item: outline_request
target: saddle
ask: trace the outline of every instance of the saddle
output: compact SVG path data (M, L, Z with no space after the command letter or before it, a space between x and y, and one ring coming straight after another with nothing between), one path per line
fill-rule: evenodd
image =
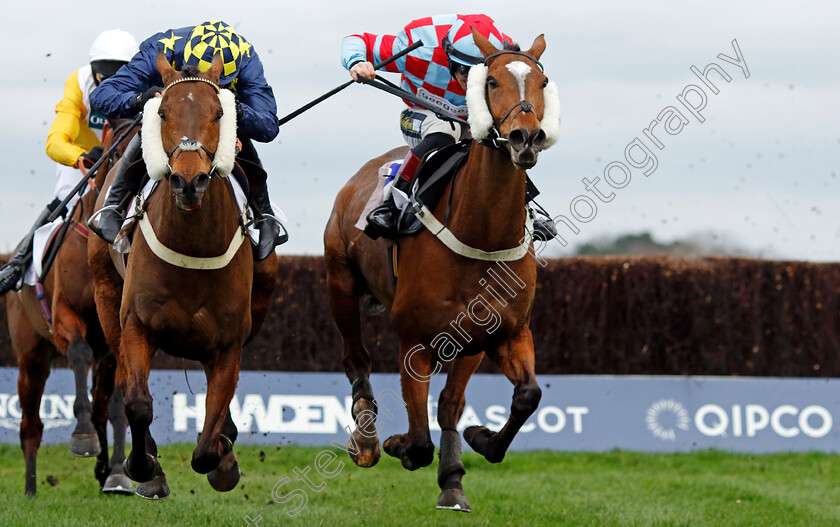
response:
M420 206L424 205L431 210L437 206L447 186L454 178L467 159L471 145L471 141L462 141L431 152L425 157L419 167L412 193L409 197L409 203L401 212L397 223L399 236L413 235L423 228L422 224L415 215Z

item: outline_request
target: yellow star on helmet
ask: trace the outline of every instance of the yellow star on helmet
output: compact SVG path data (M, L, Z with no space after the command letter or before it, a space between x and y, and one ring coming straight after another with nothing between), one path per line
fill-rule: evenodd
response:
M164 52L168 50L174 51L174 44L176 40L184 38L179 36L175 36L173 31L169 37L160 39L157 41L164 45Z

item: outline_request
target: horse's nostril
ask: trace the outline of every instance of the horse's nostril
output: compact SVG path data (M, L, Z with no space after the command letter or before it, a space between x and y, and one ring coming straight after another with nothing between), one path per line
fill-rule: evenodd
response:
M515 129L510 132L508 138L509 143L514 150L520 150L526 146L526 134L520 129Z
M209 175L205 173L200 173L194 180L193 184L194 188L197 193L201 193L207 190L211 179Z
M546 140L546 136L545 132L541 129L540 129L532 133L531 138L531 143L535 150L541 150L544 145Z
M169 178L169 183L172 191L177 194L182 194L186 187L186 180L181 176L177 174L171 174Z

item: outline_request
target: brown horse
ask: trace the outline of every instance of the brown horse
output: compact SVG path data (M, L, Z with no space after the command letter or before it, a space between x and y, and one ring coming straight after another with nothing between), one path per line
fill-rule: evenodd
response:
M146 168L153 179L163 178L145 203L140 228L135 231L123 281L112 264L108 246L101 239L90 239L88 258L94 275L98 313L108 342L118 349L118 383L124 391L126 413L132 433L132 450L125 464L126 472L135 481L146 482L163 475L148 428L153 418L152 398L148 388L150 362L157 348L178 357L202 362L208 382L204 427L193 454L192 467L197 472L207 474L212 487L221 491L233 489L239 480L238 464L231 448L237 432L227 409L236 388L243 345L262 325L276 278L277 256L254 263L250 243L231 243L242 237L241 215L226 177L232 167L235 137L235 110L232 93L218 88L218 80L224 64L218 55L208 71L175 71L160 53L156 64L167 89L144 112L143 146ZM156 122L156 128L147 130L147 122ZM219 167L229 162L226 172Z
M87 230L84 226L94 206L98 191L95 187L83 195L70 218L67 233L43 282L44 299L52 316L51 325L38 300L35 286L25 285L20 291L7 294L7 319L12 343L19 365L18 391L22 415L20 438L26 464L25 492L28 496L36 494L36 460L43 427L39 414L41 400L52 359L59 355L66 356L74 374L76 392L74 411L77 423L70 440L69 451L77 457L97 456L95 473L103 492L132 493L132 484L122 471L126 424L121 394L113 389L117 361L106 344L96 313L92 278L87 261ZM114 448L112 458L108 459L107 423L109 416L114 430ZM87 375L93 365L93 403L87 398ZM103 146L110 147L110 141L106 138Z
M431 464L435 452L429 430L427 403L430 378L440 370L439 362L452 361L439 402L438 421L442 431L438 480L441 490L437 508L471 510L460 482L465 471L461 459L461 443L456 427L465 405L465 386L486 353L515 386L510 418L498 433L479 426L466 429L463 435L472 448L491 462L501 462L516 433L538 406L541 394L534 372L534 351L529 322L535 288L536 262L526 228L526 169L535 165L540 151L554 141L560 117L555 85L547 80L538 61L546 46L542 34L524 54L514 45L500 51L474 30L473 34L487 64L472 67L467 93L473 137L495 137L494 143L473 142L465 164L443 195L451 195L451 211L448 215L446 198L431 212L461 243L458 255L428 230L400 240L399 279L394 289L387 262L385 241L372 241L354 226L377 182L377 169L386 161L403 157L405 149L395 150L366 164L339 193L325 233L325 256L332 311L343 340L343 364L353 387L353 416L357 424L348 449L356 465L373 466L379 458L379 439L374 424L377 407L368 378L372 366L360 334L360 295L370 292L390 309L390 322L400 341L401 383L409 421L409 431L386 439L384 449L410 471ZM488 278L507 274L510 291L488 285ZM465 245L479 250L463 251Z

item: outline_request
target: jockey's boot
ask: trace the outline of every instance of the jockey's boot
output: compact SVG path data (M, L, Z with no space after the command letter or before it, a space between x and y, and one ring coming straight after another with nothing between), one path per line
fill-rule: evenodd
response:
M255 225L259 232L259 241L256 247L254 247L254 257L255 261L260 261L265 259L274 251L275 247L280 245L288 241L288 234L278 218L274 215L269 196L267 185L259 185L251 190L251 201L261 217L256 221Z
M139 158L141 150L140 134L136 134L127 146L116 171L114 179L109 189L103 206L91 216L88 222L88 228L109 244L113 244L122 227L124 219L123 210L126 200L132 193L136 193L138 189L134 188L139 182L128 182L125 176L128 167Z
M398 232L399 208L395 205L393 189L397 189L408 195L417 169L421 161L412 151L404 161L395 179L392 190L382 204L372 210L367 217L367 224L364 231L366 235L375 240L381 237L388 239L396 239Z
M57 197L41 212L30 230L20 243L16 252L11 258L7 264L0 268L0 295L5 294L10 291L17 288L17 285L23 277L31 262L33 246L33 238L35 231L46 223L48 218L61 202Z

